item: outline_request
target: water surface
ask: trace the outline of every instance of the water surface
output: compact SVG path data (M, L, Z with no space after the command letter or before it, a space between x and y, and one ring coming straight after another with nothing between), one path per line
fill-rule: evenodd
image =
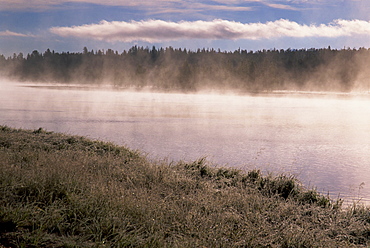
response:
M217 165L235 167L247 170L256 168L266 172L295 174L307 187L316 187L320 192L329 193L334 200L339 196L349 200L361 198L363 202L370 199L370 99L366 96L357 96L353 94L304 94L300 93L242 96L207 94L182 94L135 92L89 88L11 84L2 82L0 86L0 124L18 128L35 129L42 127L51 131L82 135L92 138L109 141L148 153L149 157L191 161L206 156L208 161Z

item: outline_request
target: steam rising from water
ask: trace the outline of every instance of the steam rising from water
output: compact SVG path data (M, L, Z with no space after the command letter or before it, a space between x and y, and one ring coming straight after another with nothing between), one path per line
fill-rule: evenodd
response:
M158 20L137 21L125 22L114 21L110 22L104 20L97 24L67 27L54 27L49 30L53 33L65 37L71 37L90 38L100 40L130 42L138 40L153 42L174 40L187 39L229 39L233 40L240 39L249 39L253 40L260 39L269 39L279 37L334 37L358 35L370 35L370 22L361 20L336 20L329 24L311 25L302 25L295 22L283 19L271 22L261 23L244 23L217 19L212 21L197 21L191 22L187 21L173 22Z
M196 94L178 94L85 89L69 87L61 87L55 85L51 88L40 85L27 85L33 87L4 87L1 83L0 113L2 123L14 127L34 129L42 127L48 130L81 135L110 141L147 152L153 157L163 158L167 157L171 160L184 159L190 161L206 156L216 164L240 167L247 169L255 168L276 173L293 173L308 186L313 186L325 193L329 191L335 199L339 193L346 197L358 196L358 186L363 183L360 196L367 198L370 193L370 168L369 163L370 117L369 100L367 96L355 97L351 94L335 93L319 96L303 92L271 94L251 96Z

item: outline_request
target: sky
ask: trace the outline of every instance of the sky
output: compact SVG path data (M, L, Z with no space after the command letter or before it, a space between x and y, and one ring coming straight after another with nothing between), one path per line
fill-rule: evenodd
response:
M205 48L226 51L233 51L238 49L255 51L265 49L302 49L331 47L336 49L370 47L370 0L364 0L202 0L198 1L188 0L108 0L104 1L94 0L0 0L0 53L8 57L18 53L28 54L35 50L43 52L49 49L58 52L82 52L85 46L90 50L102 50L111 49L121 52L135 45L146 47L166 47L183 48L194 50Z

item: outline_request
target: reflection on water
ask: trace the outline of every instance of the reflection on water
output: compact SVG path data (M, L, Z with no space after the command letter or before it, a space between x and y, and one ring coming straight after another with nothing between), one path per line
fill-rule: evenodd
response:
M0 85L0 124L15 127L33 129L41 127L54 131L81 135L114 142L147 152L150 157L174 160L193 160L206 156L209 161L219 165L236 167L247 170L257 168L265 172L282 173L293 173L306 185L331 194L332 198L343 197L351 200L354 196L370 200L370 99L366 97L355 97L351 95L276 94L252 96L211 95L203 94L174 94L67 88L24 87L9 85Z

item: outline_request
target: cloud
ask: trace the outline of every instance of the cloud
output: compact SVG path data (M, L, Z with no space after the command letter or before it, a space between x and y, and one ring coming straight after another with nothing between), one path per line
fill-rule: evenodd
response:
M299 10L299 9L289 5L282 4L266 3L264 4L269 7L278 9L291 10Z
M153 14L174 13L185 13L194 14L195 12L214 11L230 11L234 12L239 11L251 11L254 9L251 7L239 6L229 5L217 4L213 4L211 5L199 2L195 3L188 3L182 2L184 3L180 3L175 6L151 6L153 7L148 6L147 11L148 13Z
M71 37L95 39L96 40L128 42L136 41L159 42L175 40L190 39L232 40L245 39L255 40L260 39L269 39L283 37L327 37L332 38L344 36L359 35L370 35L370 22L359 20L336 20L329 24L311 25L302 25L288 20L282 19L276 21L263 23L244 23L217 19L212 21L197 21L191 22L187 21L175 22L170 22L159 20L121 22L115 21L111 22L103 21L97 24L67 27L54 27L50 29L50 32L63 37Z
M289 5L290 3L295 4L295 1L287 1L289 4L281 4L282 0L212 0L214 1L204 0L195 1L191 0L157 0L153 1L141 0L106 0L104 1L98 0L24 0L0 0L0 5L2 10L15 10L42 11L55 8L60 8L67 3L78 3L93 4L109 6L132 7L139 8L152 9L156 10L157 9L165 8L181 10L185 8L190 9L195 9L202 4L203 11L212 10L239 11L250 10L252 6L247 6L245 5L259 3L274 8L296 10L295 8ZM328 2L332 0L324 0Z
M370 6L368 0L283 0L197 0L157 0L153 1L143 0L106 0L104 1L98 0L14 0L0 0L0 11L22 11L41 12L56 9L63 10L83 8L93 8L94 5L101 6L121 7L132 11L137 10L144 11L148 15L168 14L189 13L204 13L208 14L211 12L237 12L257 10L263 8L267 8L283 10L300 11L316 9L317 10L330 6L340 8L346 3L356 3L361 6L360 9L364 9L363 5Z
M192 9L205 10L214 10L233 11L250 11L254 8L250 7L248 7L232 5L220 4L222 5L211 5L203 3L199 3L199 2L197 3L191 3L191 4L186 7L188 7Z
M28 35L14 32L7 30L5 31L0 31L0 37L35 37L32 35Z
M33 1L27 0L0 0L0 5L2 10L26 10L41 11L56 8L60 8L63 4L70 3L81 3L102 5L111 6L137 7L142 6L140 7L151 6L159 6L170 5L176 3L182 2L182 0L158 0L154 1L140 0L131 1L133 0L107 0L103 1L99 0L31 0Z

